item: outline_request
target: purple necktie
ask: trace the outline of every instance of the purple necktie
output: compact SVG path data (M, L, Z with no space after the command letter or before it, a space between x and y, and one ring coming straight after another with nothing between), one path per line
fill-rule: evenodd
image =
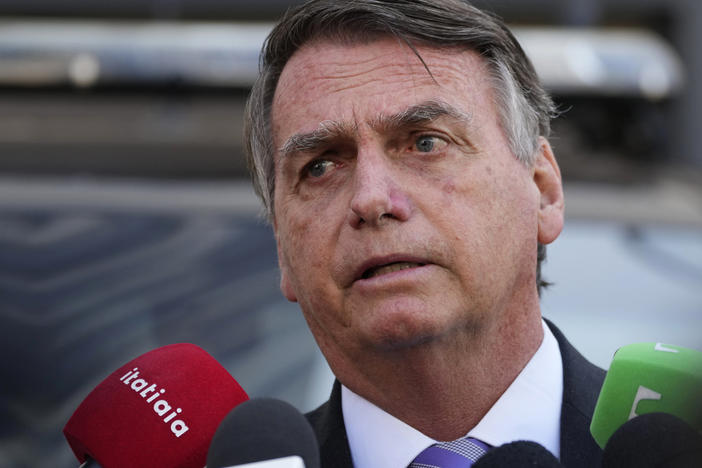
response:
M437 443L422 451L410 464L407 468L470 468L490 447L486 444L474 438L462 438L454 441Z

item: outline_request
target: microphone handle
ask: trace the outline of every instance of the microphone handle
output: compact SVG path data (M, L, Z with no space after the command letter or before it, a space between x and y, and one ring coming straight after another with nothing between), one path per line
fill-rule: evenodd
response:
M79 468L102 468L102 467L97 461L93 459L89 456L86 456L86 461L82 464L81 464Z

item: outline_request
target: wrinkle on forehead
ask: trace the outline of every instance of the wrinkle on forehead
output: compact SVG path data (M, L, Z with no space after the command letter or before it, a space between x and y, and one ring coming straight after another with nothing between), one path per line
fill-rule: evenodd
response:
M320 91L332 93L363 86L376 82L379 76L396 77L405 76L405 82L416 84L425 80L429 84L435 82L423 59L405 43L392 39L380 39L377 43L384 41L394 42L396 46L390 51L380 47L374 49L371 44L339 44L327 41L316 41L302 46L290 59L282 72L274 102L285 88L294 83L320 83ZM369 56L352 55L354 49L368 49L369 45L374 53ZM319 67L319 58L322 54L324 58L323 67ZM336 49L339 54L330 54L326 52ZM432 55L430 49L421 53ZM450 49L439 51L443 53L451 53ZM398 62L399 55L403 59Z
M314 63L307 66L308 71L293 77L295 81L302 80L318 84L317 91L328 93L336 93L352 89L363 88L378 82L390 79L399 84L403 83L410 86L435 84L432 77L418 63L398 63L382 57L378 57L367 63L352 63L346 62L340 63L338 67L331 70L325 69L326 74L318 74ZM328 68L330 63L325 64ZM359 66L363 67L359 71Z

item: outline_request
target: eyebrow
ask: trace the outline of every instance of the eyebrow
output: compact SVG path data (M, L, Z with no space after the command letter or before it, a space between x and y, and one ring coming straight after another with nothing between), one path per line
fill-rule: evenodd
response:
M428 123L443 117L447 117L458 122L468 123L471 119L471 115L441 100L430 100L409 107L403 111L392 115L382 115L372 121L370 124L373 129L391 131L410 126Z
M279 148L279 153L283 159L296 153L302 153L311 152L319 148L330 141L349 137L357 132L357 125L337 121L327 120L320 122L317 129L307 133L300 133L293 135Z
M471 114L464 112L441 100L428 100L416 105L411 106L400 112L388 115L381 115L370 121L369 125L377 131L392 132L403 128L427 123L445 117L449 118L458 122L468 123L471 119ZM307 153L312 152L334 140L343 139L350 139L358 130L357 124L353 123L328 120L320 123L317 129L310 132L292 135L279 149L279 153L283 159L297 153Z

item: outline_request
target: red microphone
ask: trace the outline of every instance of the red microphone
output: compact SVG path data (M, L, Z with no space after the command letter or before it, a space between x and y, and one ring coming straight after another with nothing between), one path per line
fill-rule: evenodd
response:
M68 421L63 432L72 450L81 463L94 459L103 468L143 467L154 468L201 468L205 465L209 444L221 420L237 405L249 399L247 394L223 367L203 349L192 344L183 343L165 346L146 353L125 364L102 381L82 402Z

